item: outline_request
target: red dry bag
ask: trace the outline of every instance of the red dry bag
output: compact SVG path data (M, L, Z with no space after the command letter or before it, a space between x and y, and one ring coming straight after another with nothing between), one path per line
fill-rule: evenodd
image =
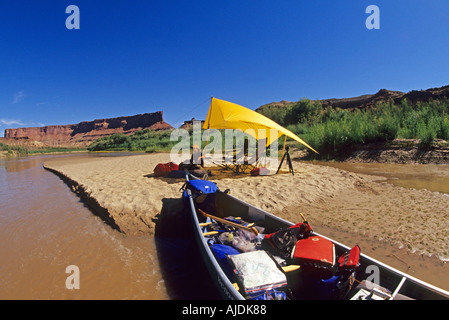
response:
M154 169L154 176L156 177L160 177L167 176L171 171L180 169L179 168L178 165L172 162L168 162L170 163L161 164L163 163L158 164Z

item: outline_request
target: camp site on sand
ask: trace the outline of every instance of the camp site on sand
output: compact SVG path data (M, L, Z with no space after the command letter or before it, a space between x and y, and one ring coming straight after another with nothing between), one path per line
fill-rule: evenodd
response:
M188 208L196 239L203 258L214 282L224 298L242 300L334 299L377 300L448 299L449 293L378 261L362 253L358 245L349 247L316 232L306 218L307 213L298 213L298 217L302 217L302 221L288 221L263 210L231 195L232 186L225 190L220 190L216 183L198 177L187 170L183 170L185 179L185 184L182 189L183 202ZM262 130L276 129L279 134L270 140L269 134L262 135L268 145L285 134L316 152L303 140L269 119L241 106L225 101L213 98L203 129L239 129L251 133L257 141ZM256 161L250 165L259 169L264 162ZM170 172L178 169L170 168Z

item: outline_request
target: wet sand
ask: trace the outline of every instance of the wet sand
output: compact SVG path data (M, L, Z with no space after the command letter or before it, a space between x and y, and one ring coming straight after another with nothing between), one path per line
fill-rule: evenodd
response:
M439 274L447 273L447 266L443 262L449 259L449 196L442 193L394 186L382 177L349 172L336 168L315 165L302 162L294 162L295 175L287 174L258 177L247 176L237 179L225 178L216 181L221 190L230 189L233 195L247 202L293 222L300 221L300 212L306 215L316 232L333 237L349 246L364 243L364 252L401 270L420 276L424 280L448 289L449 283L441 283ZM179 190L183 184L183 180L154 178L152 172L157 163L170 161L169 154L153 154L114 158L96 158L52 160L44 163L45 167L63 177L75 191L101 209L104 218L112 221L116 228L128 235L153 235L161 211L175 214L182 204L179 200L181 194Z

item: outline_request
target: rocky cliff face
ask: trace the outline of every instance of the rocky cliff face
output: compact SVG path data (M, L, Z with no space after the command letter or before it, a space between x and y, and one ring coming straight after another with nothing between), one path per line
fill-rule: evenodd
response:
M391 99L397 104L401 103L402 99L406 99L413 104L420 101L422 102L426 102L432 99L437 100L435 99L449 98L449 86L445 86L438 88L433 88L425 90L414 90L407 93L382 89L375 94L369 94L351 98L331 99L326 99L320 100L323 107L331 106L335 108L348 109L358 109L373 106L379 102L387 102ZM283 101L278 102L273 102L259 107L256 111L263 113L265 109L286 107L296 102Z
M3 137L13 139L27 139L42 142L49 146L74 147L85 147L95 140L99 138L117 133L130 134L143 129L162 130L174 128L163 120L163 112L159 111L154 113L149 113L132 116L104 119L82 122L78 124L66 125L56 125L52 126L10 129L6 129Z

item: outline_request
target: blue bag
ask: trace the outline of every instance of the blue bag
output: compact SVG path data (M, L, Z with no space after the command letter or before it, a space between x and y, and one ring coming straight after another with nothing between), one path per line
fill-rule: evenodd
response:
M183 196L182 196L184 203L187 203L188 199L187 188L191 190L194 199L204 194L209 194L214 193L218 191L218 189L217 185L213 182L205 180L190 180L181 188L183 191Z
M187 173L185 172L187 171L179 170L172 170L168 175L169 178L183 178L185 179Z
M249 296L248 300L288 300L288 298L286 292L277 290L275 289L271 289L273 290L263 291L259 292Z
M233 276L233 271L228 259L227 256L233 255L240 254L240 252L231 246L219 244L212 244L211 249L220 266L221 266L226 275L230 278Z
M193 191L195 191L199 193L200 194L206 194L213 193L217 192L218 188L216 184L213 182L205 180L191 180L187 182L187 187Z

